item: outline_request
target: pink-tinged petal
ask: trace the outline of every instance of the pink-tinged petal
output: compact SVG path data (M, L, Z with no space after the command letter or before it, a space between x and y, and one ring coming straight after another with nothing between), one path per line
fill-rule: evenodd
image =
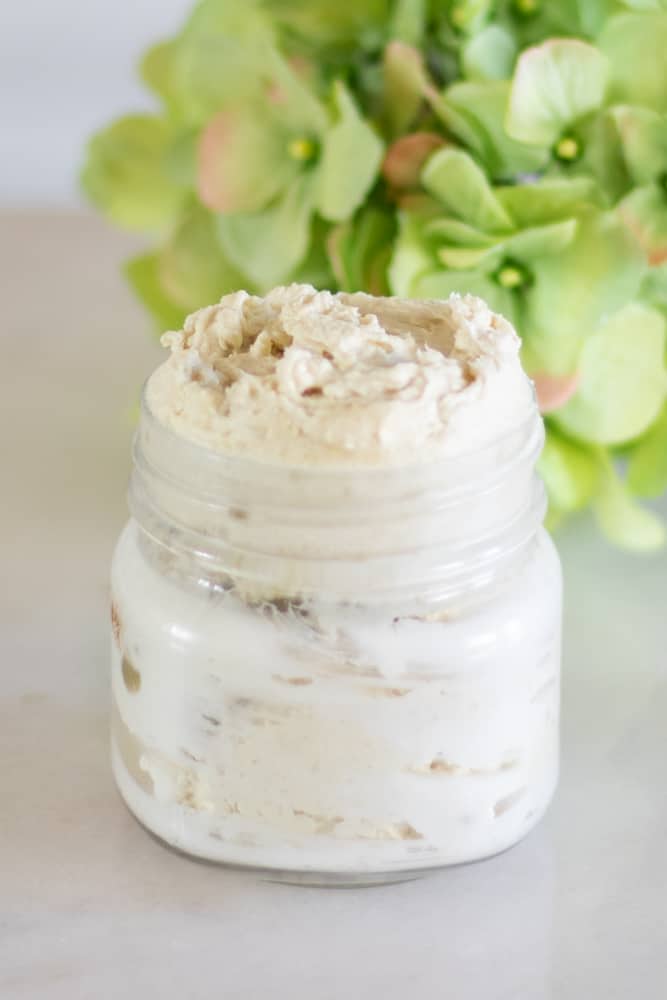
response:
M667 196L658 185L650 185L636 189L624 198L618 208L619 215L625 225L635 237L645 252L649 265L656 266L667 261Z
M270 116L269 110L253 107L246 109L230 109L218 112L204 129L199 139L198 154L197 187L200 200L209 209L221 213L253 212L261 209L292 180L298 170L297 164L289 156L288 137Z
M234 128L233 116L228 112L221 112L213 118L201 134L198 150L198 166L197 177L199 198L206 207L212 210L221 212L232 211L232 192L226 188L218 170L218 151L227 144L233 142Z
M540 411L545 414L558 410L573 396L578 387L580 379L579 374L575 373L571 375L561 376L550 375L546 373L537 373L532 375Z
M426 160L434 150L444 145L445 141L442 137L435 133L429 132L417 132L396 140L388 149L381 168L382 173L386 181L393 187L400 189L418 188L421 170Z

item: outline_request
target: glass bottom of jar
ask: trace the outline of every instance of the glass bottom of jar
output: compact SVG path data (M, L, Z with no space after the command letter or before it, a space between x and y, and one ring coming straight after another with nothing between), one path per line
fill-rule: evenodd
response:
M264 881L311 888L366 888L417 880L445 869L485 861L511 850L538 824L547 810L556 787L556 781L542 809L536 812L520 835L490 851L459 860L424 859L405 868L379 869L322 870L316 867L301 866L293 868L278 866L265 866L260 863L248 863L212 856L195 846L180 844L164 835L149 819L151 798L127 771L112 740L112 768L118 790L128 810L148 834L162 846L184 858L198 863L211 864L226 870L250 873Z

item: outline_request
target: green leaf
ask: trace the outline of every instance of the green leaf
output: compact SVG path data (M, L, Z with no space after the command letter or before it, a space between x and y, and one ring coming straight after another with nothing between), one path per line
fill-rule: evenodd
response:
M532 262L536 279L526 296L526 312L522 330L534 370L543 370L549 374L570 374L575 367L581 344L599 325L605 316L613 314L636 296L645 266L640 248L614 214L589 211L581 215L576 238L560 253L546 256Z
M158 265L159 261L158 254L152 252L133 257L124 263L123 269L127 279L135 295L152 316L155 321L158 332L161 333L168 329L181 329L186 315L186 310L169 299L160 282Z
M640 185L649 183L667 172L667 118L648 109L628 106L619 106L611 111L617 127L626 163L634 183Z
M517 51L516 43L509 31L497 24L489 24L469 40L463 48L461 56L463 76L472 81L505 80L510 77Z
M596 48L578 39L552 39L525 51L519 57L512 82L505 124L507 131L514 139L535 145L550 146L558 140L564 130L588 113L600 107L603 102L607 85L608 71L607 61Z
M605 535L613 542L621 547L640 552L655 551L665 544L665 525L658 515L638 505L630 495L625 485L618 476L609 458L605 455L600 488L593 504L594 512Z
M644 250L650 265L658 265L667 260L667 192L658 184L651 184L635 189L622 200L618 207L619 214L631 233L635 236Z
M667 51L667 13L630 13L617 15L608 21L598 40L599 47L607 55L611 68L611 99L617 102L646 106L664 114L667 104L667 61L664 56Z
M129 229L154 230L166 226L179 210L185 194L183 187L173 181L164 169L164 160L173 139L173 131L163 119L149 115L134 115L122 118L94 136L88 144L86 161L81 176L82 187L92 202L112 221Z
M628 466L628 485L634 493L643 497L655 498L661 496L667 489L667 405L654 423L632 448Z
M504 121L509 95L510 83L502 81L464 82L452 85L437 99L431 98L433 109L453 134L476 155L493 180L505 180L542 169L548 161L548 152L518 142L505 132Z
M311 216L313 209L313 177L307 174L299 177L267 208L257 213L218 216L217 232L223 250L229 260L262 292L286 280L303 259L308 248Z
M599 460L596 452L582 443L570 440L557 431L553 426L549 426L544 448L538 463L538 470L546 486L550 504L562 512L567 513L583 508L589 503L596 490L600 474Z
M503 232L511 227L511 220L496 197L483 172L467 153L453 148L444 148L435 152L428 160L422 171L421 177L424 187L439 200L453 214L474 227L487 232Z
M585 206L598 204L597 186L592 179L583 177L568 179L545 179L535 183L504 186L495 189L496 196L518 227L534 226L555 222L578 214Z
M212 216L199 206L193 206L159 253L158 269L159 283L171 301L191 312L206 304L219 301L222 296L243 286L245 282L241 273L228 262L219 245L215 221Z
M293 180L303 168L303 164L288 154L290 135L275 119L266 108L251 104L223 110L212 119L202 134L199 147L198 193L203 204L212 210L225 213L259 211Z
M580 381L576 394L558 413L558 423L575 435L602 444L615 444L632 439L646 430L660 412L667 394L667 374L663 361L665 346L665 320L657 311L636 303L631 303L610 318L585 340L579 360Z
M334 83L334 101L338 117L337 123L324 136L321 159L318 166L317 209L324 218L330 221L343 221L351 216L363 201L377 176L383 153L383 144L371 127L359 114L351 97L341 81Z

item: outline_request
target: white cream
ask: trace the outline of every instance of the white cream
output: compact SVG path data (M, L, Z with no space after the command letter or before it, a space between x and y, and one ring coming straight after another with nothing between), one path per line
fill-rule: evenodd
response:
M560 641L560 570L554 548L539 524L542 497L532 478L541 430L530 387L518 361L516 334L477 299L454 297L447 303L415 303L322 293L296 285L260 300L239 293L189 319L184 333L166 335L173 353L148 382L132 495L134 517L120 539L113 563L113 768L121 793L140 821L170 844L203 858L270 870L292 880L358 882L397 878L414 871L493 855L519 840L545 812L557 781Z
M558 772L559 654L559 581L555 554L547 535L502 595L449 620L386 619L381 612L314 604L305 609L248 608L232 593L203 594L157 572L142 556L133 525L125 531L116 555L113 584L123 653L114 645L113 688L116 708L114 771L130 807L149 828L182 850L216 860L280 870L363 875L455 863L491 855L513 844L539 820L552 796Z
M263 300L240 291L188 317L183 332L166 334L161 340L173 353L148 381L146 402L158 419L181 435L218 451L292 465L350 464L371 465L400 464L468 452L516 425L529 404L532 390L519 362L519 339L510 324L475 297L452 295L448 301L415 301L318 292L308 285L275 288Z

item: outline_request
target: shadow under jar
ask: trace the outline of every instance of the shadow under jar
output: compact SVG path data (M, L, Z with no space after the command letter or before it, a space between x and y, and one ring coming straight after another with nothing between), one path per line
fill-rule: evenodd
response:
M211 861L259 869L282 881L338 885L396 881L436 867L484 858L512 846L538 822L553 795L558 773L561 580L558 556L542 524L545 499L534 468L543 440L542 420L533 408L516 429L475 453L435 463L378 469L285 467L221 455L185 440L158 422L144 405L135 444L129 520L113 559L113 770L130 811L151 831L174 848Z

